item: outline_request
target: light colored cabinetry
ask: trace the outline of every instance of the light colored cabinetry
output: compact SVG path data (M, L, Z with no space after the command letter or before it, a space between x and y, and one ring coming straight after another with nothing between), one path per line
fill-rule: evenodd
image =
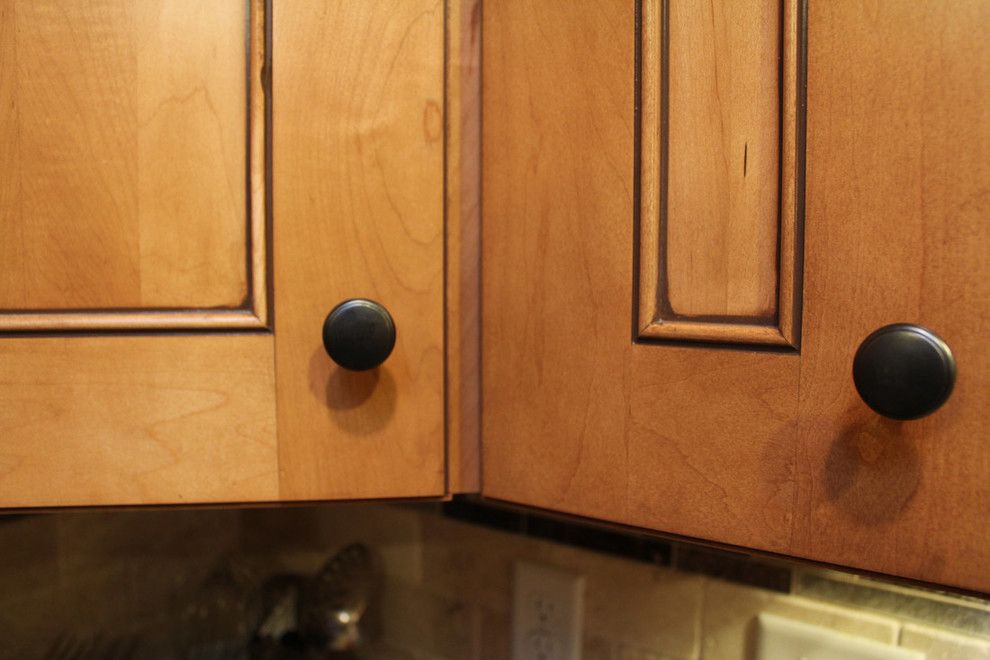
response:
M985 447L990 358L981 341L990 327L987 184L990 179L990 14L978 0L937 7L921 3L727 2L705 3L500 0L481 9L477 0L413 0L385 5L356 1L0 0L0 504L2 508L421 497L475 490L480 404L484 496L742 547L984 591L987 582L990 454ZM959 369L954 393L936 413L906 423L887 419L863 404L852 379L853 356L867 334L896 321L927 326L949 343ZM396 320L396 350L378 370L351 373L332 364L321 345L322 320L337 303L360 296L380 301ZM475 56L484 43L481 106ZM479 165L485 224L479 238Z
M990 453L986 446L990 360L983 344L990 317L989 225L990 102L990 17L985 3L761 3L581 2L563 4L510 0L485 6L483 74L483 493L488 497L729 544L983 591L989 590L986 520L990 517ZM955 390L943 408L919 420L900 422L881 417L862 402L852 380L853 355L867 334L896 321L934 329L951 347L959 369Z
M136 0L1 0L0 10L0 507L262 501L443 495L446 489L444 419L445 4L431 0L378 5L350 0L308 2ZM339 301L371 297L389 309L399 330L395 350L382 368L369 373L349 373L332 364L321 346L322 319Z

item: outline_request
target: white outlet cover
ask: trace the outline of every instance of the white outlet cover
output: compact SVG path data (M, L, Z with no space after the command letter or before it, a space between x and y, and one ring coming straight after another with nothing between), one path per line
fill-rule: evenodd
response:
M758 615L755 660L925 660L926 654L835 631L831 629L792 620L766 613Z
M514 571L513 625L513 660L580 660L583 629L584 592L584 577L555 567L525 562L515 562Z

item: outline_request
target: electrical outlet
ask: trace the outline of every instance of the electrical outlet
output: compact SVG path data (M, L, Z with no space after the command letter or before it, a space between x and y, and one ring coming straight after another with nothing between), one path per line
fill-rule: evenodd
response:
M513 660L579 660L581 651L584 599L584 577L553 567L517 561L514 573L513 632Z

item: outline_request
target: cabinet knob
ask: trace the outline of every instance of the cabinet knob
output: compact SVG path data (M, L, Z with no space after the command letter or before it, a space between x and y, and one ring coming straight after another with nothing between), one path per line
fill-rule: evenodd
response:
M876 330L862 342L856 353L853 364L853 379L859 395L868 406L881 415L898 420L916 419L934 412L948 399L953 389L956 375L955 361L949 346L932 331L914 324L892 324Z
M389 357L395 344L396 334L394 322L390 314L381 304L368 299L356 298L343 301L331 310L323 323L323 341L326 352L338 365L348 370L361 371L372 369L379 366Z

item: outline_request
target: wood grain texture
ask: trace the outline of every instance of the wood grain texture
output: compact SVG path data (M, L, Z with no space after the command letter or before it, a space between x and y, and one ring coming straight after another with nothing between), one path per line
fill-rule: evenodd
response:
M706 3L674 3L669 12L669 74L667 206L667 294L672 308L685 316L713 315L771 317L775 308L779 157L780 0L744 3L730 1Z
M485 5L483 44L483 473L482 491L485 496L672 532L779 551L788 550L795 492L794 471L799 356L790 354L634 343L636 303L633 299L636 3L544 2L537 0L505 0Z
M801 381L800 494L795 530L795 553L827 561L990 592L990 453L986 443L990 420L990 356L985 343L990 321L990 4L976 0L948 3L815 3L810 15L806 309ZM889 322L919 323L945 338L959 363L955 392L942 409L924 419L900 423L881 419L859 400L850 373L854 353L863 337Z
M436 496L445 492L444 409L444 113L444 3L440 0L419 0L388 4L325 0L317 2L276 4L274 18L274 237L279 455L283 500ZM390 310L397 327L397 347L382 367L369 372L349 372L335 367L323 350L320 331L326 314L341 301L356 297L374 298Z
M0 340L0 507L40 507L250 501L277 500L278 484L272 337L268 335L214 336L43 338Z
M481 228L480 207L480 108L481 0L447 0L447 108L446 263L447 403L448 491L452 493L478 492L480 485L480 233Z
M797 0L750 3L672 4L664 0L645 0L642 4L640 95L640 336L644 338L797 346L797 329L793 319L800 293L800 251L794 247L802 218L794 200L803 183L798 156L802 93L800 74L802 23Z
M58 313L36 312L0 314L0 330L12 332L108 331L151 330L167 331L197 329L254 330L263 327L264 322L253 309L208 309L204 310L148 310L116 311L108 313L98 311L88 312Z
M499 499L977 591L990 592L986 522L990 515L990 452L986 452L990 358L982 343L990 325L990 207L990 11L985 3L817 3L808 20L808 203L803 305L804 339L799 353L635 343L629 295L633 274L633 2L619 13L589 0L551 9L534 0L511 0L487 5L484 30L483 239L484 494ZM926 419L900 423L881 419L858 399L851 376L852 357L865 335L893 321L919 323L943 336L960 365L956 390L945 407ZM796 180L784 178L784 205L800 206ZM787 249L800 252L797 233Z
M0 205L5 235L0 254L5 266L0 282L0 330L52 330L68 327L142 329L140 310L244 309L256 312L255 328L264 326L267 314L265 253L264 170L264 113L248 115L248 103L265 105L258 60L264 56L264 1L199 3L192 0L103 0L96 2L2 0L4 27L0 38L5 70L0 122L0 153L5 173ZM187 328L224 317L186 314Z

